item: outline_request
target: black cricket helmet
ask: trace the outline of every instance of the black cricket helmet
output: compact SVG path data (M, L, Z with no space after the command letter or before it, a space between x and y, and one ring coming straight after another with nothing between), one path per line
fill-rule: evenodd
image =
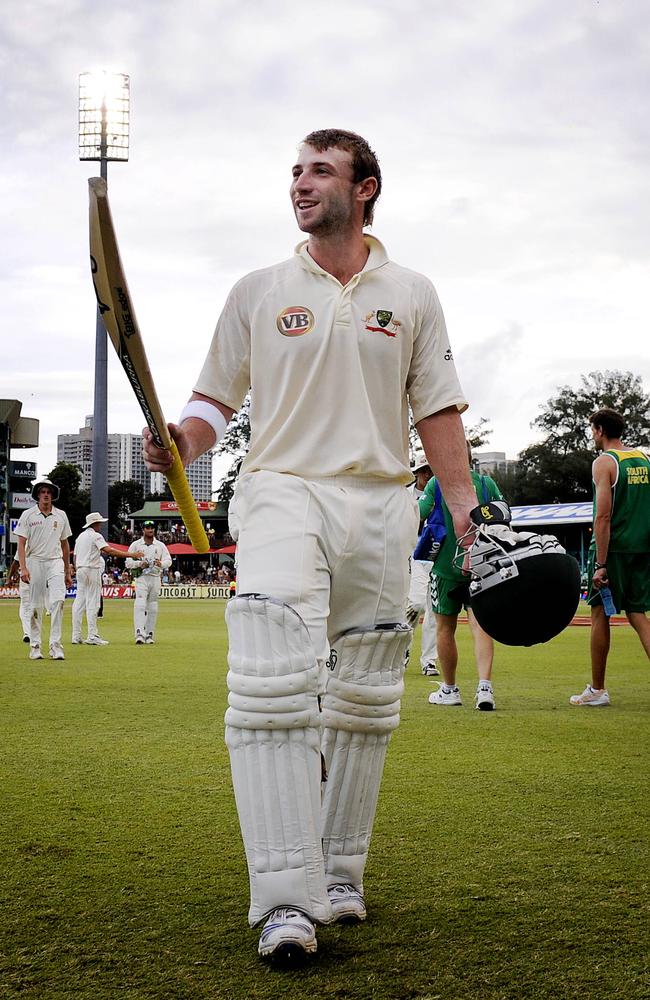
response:
M470 552L470 569L473 577L469 586L471 608L482 629L496 641L513 646L530 646L548 641L560 633L572 620L580 600L580 571L577 561L565 551L554 536L543 536L525 532L515 532L504 528L480 529Z

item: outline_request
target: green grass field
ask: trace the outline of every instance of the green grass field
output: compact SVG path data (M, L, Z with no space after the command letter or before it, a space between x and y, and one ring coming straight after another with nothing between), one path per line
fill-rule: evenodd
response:
M419 674L417 647L413 651L400 725L389 753L366 881L369 920L363 927L320 929L318 960L301 971L270 970L256 959L257 933L246 926L247 881L223 742L223 715L226 701L224 604L206 601L161 603L157 645L137 648L132 641L130 601L108 601L102 629L110 647L69 646L70 606L65 607L66 662L30 661L20 638L16 601L0 601L0 714L2 730L0 997L57 1000L168 998L228 1000L350 998L441 1000L520 1000L527 998L631 1000L650 997L649 833L650 669L630 627L615 628L609 674L611 709L574 709L567 699L587 682L589 628L573 627L548 645L520 650L498 647L495 668L496 713L473 711L475 679L467 626L460 627L462 709L435 709L426 702L433 683Z

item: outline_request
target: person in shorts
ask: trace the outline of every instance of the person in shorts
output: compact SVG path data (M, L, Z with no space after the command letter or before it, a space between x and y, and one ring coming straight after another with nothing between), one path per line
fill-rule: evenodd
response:
M593 515L593 533L588 560L588 602L591 607L591 681L580 694L570 697L571 705L583 707L607 707L611 702L605 684L605 677L610 644L610 621L603 603L603 588L609 588L614 607L619 612L625 611L628 620L638 635L646 655L650 658L650 622L647 617L650 606L650 462L643 450L626 447L621 439L625 429L625 421L621 414L610 408L603 408L590 415L591 436L599 453L592 466L594 498Z
M481 627L469 607L469 576L461 571L456 555L457 540L448 508L442 495L441 499L446 529L446 534L431 570L431 600L437 628L438 662L443 678L437 689L429 695L429 703L436 706L449 707L462 705L460 690L456 682L458 659L458 649L455 636L459 614L466 607L471 631L478 674L478 683L475 699L475 708L484 711L495 710L495 702L492 683L494 642ZM479 504L503 499L501 492L492 478L470 471ZM432 476L419 500L420 516L426 518L434 511L436 491L436 478ZM468 459L471 463L471 448L467 444Z

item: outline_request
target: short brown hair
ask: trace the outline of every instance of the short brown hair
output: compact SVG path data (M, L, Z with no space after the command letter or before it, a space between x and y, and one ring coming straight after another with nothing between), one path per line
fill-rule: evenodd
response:
M589 418L590 424L599 429L610 439L616 439L621 437L625 429L625 419L620 413L609 407L605 407L595 411Z
M351 154L353 174L353 183L358 183L370 177L374 177L377 182L377 189L374 195L364 206L364 225L372 224L374 213L374 207L381 192L382 182L380 169L377 157L365 139L353 132L340 129L323 129L311 133L304 138L304 142L321 152L333 147L345 150Z

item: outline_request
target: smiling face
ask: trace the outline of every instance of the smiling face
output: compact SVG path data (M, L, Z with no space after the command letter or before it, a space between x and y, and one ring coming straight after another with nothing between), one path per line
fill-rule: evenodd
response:
M351 154L347 151L333 146L320 152L305 142L300 148L298 159L292 170L293 177L290 194L298 226L304 232L320 236L328 236L362 228L364 205L367 198L362 190L369 182L376 183L373 178L354 184Z

